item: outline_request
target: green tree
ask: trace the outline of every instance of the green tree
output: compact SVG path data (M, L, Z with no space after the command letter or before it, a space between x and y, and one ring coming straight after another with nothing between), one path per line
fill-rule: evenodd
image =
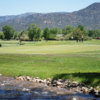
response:
M100 37L100 30L89 30L88 33L89 33L88 36L93 38Z
M0 39L4 39L5 37L4 38L4 33L2 32L0 32Z
M95 34L94 36L95 33L96 35L95 30L91 30L87 31L89 32L88 36L91 37L95 38Z
M57 35L58 33L58 29L56 28L52 28L51 30L50 28L50 33L53 34Z
M80 25L77 27L82 31L84 31L84 26Z
M73 33L73 37L77 42L82 40L83 34L83 32L79 29L81 28L76 28Z
M49 40L50 38L50 31L48 27L47 27L44 29L43 36L45 40Z
M42 31L41 28L40 28L35 24L30 24L28 30L28 35L30 40L33 41L34 40L39 41L40 40L42 35Z
M74 30L75 29L74 26L64 26L64 28L62 30L62 34L66 35L72 33Z
M57 35L59 31L57 28L51 28L50 31L50 38L51 40L55 40Z
M37 25L35 24L30 24L28 30L28 35L30 40L33 41L33 39L35 35L37 32Z
M82 31L85 36L88 36L88 31L84 26L80 25L77 27Z
M2 30L4 34L5 38L5 39L9 40L13 37L14 33L14 30L11 26L7 25L3 27Z
M42 32L41 28L37 28L36 34L35 34L34 38L37 42L38 41L40 40L42 36Z

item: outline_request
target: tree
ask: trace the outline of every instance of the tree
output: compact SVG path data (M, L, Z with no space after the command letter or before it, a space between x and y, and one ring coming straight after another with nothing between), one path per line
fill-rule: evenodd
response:
M4 33L2 32L0 32L0 39L4 39Z
M65 26L62 30L62 34L66 35L69 34L73 32L75 28L72 26Z
M18 34L19 40L19 44L22 45L22 39L23 41L22 37L24 33L24 31L23 31Z
M23 41L28 41L29 39L28 34L28 30L25 30L16 34L18 34L17 38L18 36L18 40L20 36Z
M30 40L33 41L33 39L35 35L37 32L37 25L35 24L30 24L28 30L28 35Z
M50 28L50 33L57 35L58 33L58 29L56 28L52 28L51 30Z
M45 40L49 40L50 38L50 31L47 26L44 30L43 35L43 36Z
M50 31L50 38L51 40L55 40L57 35L59 31L57 28L51 28Z
M40 40L42 35L42 31L41 28L37 28L36 34L35 34L34 38L37 42L38 41Z
M77 27L82 31L84 31L84 26L80 25Z
M81 28L76 28L73 33L73 37L77 42L82 40L83 36L83 32L79 29Z
M9 40L13 37L14 31L14 30L11 26L7 25L3 27L2 30L4 34L5 38L5 39Z
M80 25L77 27L82 31L85 36L88 36L88 31L84 26Z
M40 28L35 24L30 24L28 30L28 34L29 38L31 41L36 40L36 41L40 40L40 39L42 35L42 33L41 28Z
M5 39L9 40L13 37L14 33L14 30L11 26L7 25L2 28L2 29Z
M90 30L87 32L89 32L88 36L90 37L94 37L92 38L96 37L94 35L95 33L96 35L95 30Z

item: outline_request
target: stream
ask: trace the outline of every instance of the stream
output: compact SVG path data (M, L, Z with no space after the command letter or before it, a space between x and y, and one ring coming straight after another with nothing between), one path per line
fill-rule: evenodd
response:
M11 77L8 77L0 76L0 100L100 100L100 98L95 97L91 95L86 95L82 93L77 93L70 90L67 90L63 88L50 87L44 84L40 83L35 83L28 81L20 81L15 79Z

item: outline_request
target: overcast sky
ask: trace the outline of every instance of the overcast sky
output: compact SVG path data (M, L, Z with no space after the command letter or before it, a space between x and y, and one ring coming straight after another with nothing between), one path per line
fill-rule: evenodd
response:
M96 2L100 2L100 0L0 0L0 16L7 15L15 15L28 12L39 12L43 13L54 12L71 12L79 10L84 8L91 4Z

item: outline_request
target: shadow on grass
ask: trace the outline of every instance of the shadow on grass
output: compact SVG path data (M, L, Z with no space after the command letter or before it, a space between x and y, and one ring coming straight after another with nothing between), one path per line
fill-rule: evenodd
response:
M95 86L99 85L100 87L100 73L71 73L69 74L58 74L53 77L53 81L55 79L67 79L71 80L78 81L81 83L85 83L87 85Z

